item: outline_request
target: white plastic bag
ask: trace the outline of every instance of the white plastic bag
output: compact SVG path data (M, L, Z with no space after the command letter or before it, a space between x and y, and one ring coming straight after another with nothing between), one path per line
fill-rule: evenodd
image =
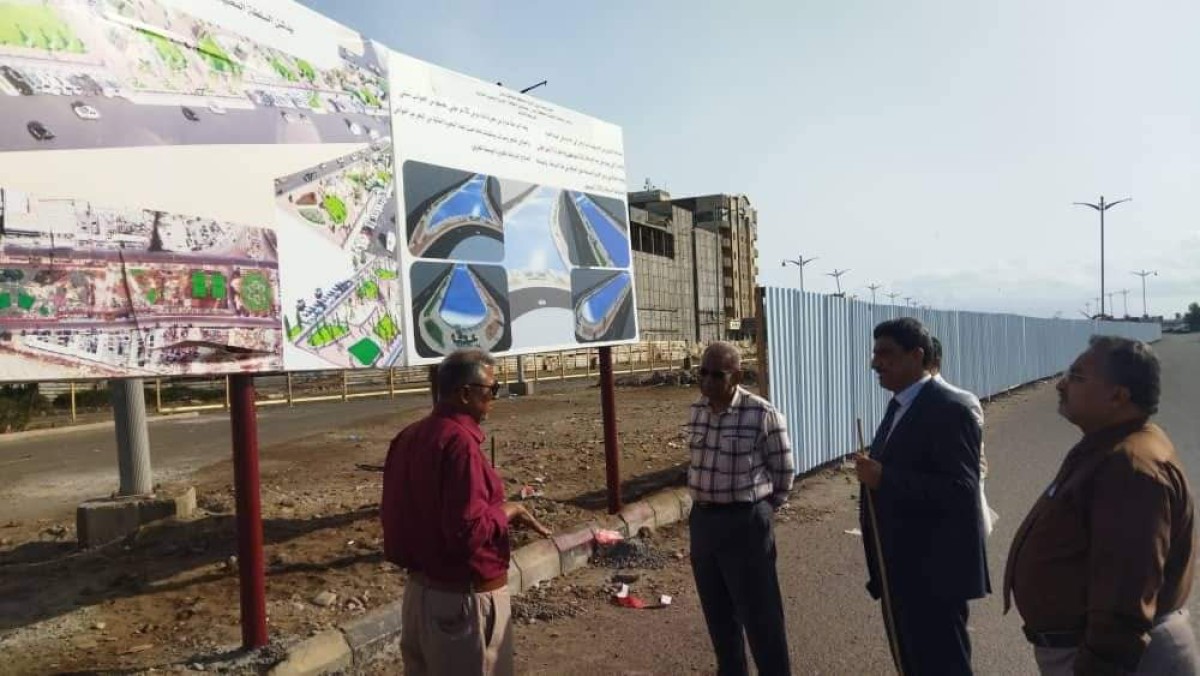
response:
M981 514L985 537L989 537L993 532L995 523L1000 519L998 513L991 509L987 501L984 486L984 482L981 478L979 482L979 491Z

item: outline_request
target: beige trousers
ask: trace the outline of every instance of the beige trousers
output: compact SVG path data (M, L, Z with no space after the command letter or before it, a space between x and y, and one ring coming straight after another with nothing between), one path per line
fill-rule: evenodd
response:
M1137 670L1129 676L1196 676L1199 672L1196 637L1189 622L1189 612L1183 608L1164 618L1150 631L1150 641ZM1035 647L1035 658L1042 676L1073 676L1077 648L1053 648Z
M511 616L511 599L507 588L485 593L455 593L433 589L421 584L410 576L405 588L402 607L401 653L406 676L510 676L514 673Z

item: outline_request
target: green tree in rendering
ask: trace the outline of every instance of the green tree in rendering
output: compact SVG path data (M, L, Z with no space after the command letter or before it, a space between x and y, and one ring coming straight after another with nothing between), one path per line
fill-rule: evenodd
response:
M332 195L326 195L321 202L323 207L335 224L340 225L344 223L347 217L347 209L344 202L336 196Z
M312 65L302 59L296 59L295 64L302 77L310 82L316 81L316 72Z

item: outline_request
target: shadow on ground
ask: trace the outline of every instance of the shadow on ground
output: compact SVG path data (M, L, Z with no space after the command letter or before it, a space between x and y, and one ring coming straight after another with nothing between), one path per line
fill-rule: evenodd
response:
M0 554L0 633L115 599L168 591L177 591L238 574L230 558L236 554L236 527L234 515L210 515L198 519L163 523L142 529L141 533L99 548L80 551L73 543L30 542ZM312 518L264 520L264 541L267 545L283 543L317 531L343 528L361 520L377 518L378 508L372 504L348 512ZM298 571L322 571L350 566L360 562L383 561L380 551L368 551L323 561L285 563L268 567L268 576Z
M681 463L676 465L629 479L621 484L622 500L626 505L664 488L683 485L686 483L688 463ZM585 510L594 511L606 509L607 503L607 489L601 489L581 494L563 502Z

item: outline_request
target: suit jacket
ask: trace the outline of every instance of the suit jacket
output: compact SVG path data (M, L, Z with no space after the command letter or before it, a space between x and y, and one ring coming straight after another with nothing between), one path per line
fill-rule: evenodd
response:
M980 598L991 592L979 498L981 428L965 396L932 379L923 386L886 441L871 450L871 456L884 466L881 485L873 494L888 581L893 594L909 598L930 597L953 601ZM874 539L864 504L866 495L860 495L860 516L869 574L868 591L877 599L882 588L875 564Z

